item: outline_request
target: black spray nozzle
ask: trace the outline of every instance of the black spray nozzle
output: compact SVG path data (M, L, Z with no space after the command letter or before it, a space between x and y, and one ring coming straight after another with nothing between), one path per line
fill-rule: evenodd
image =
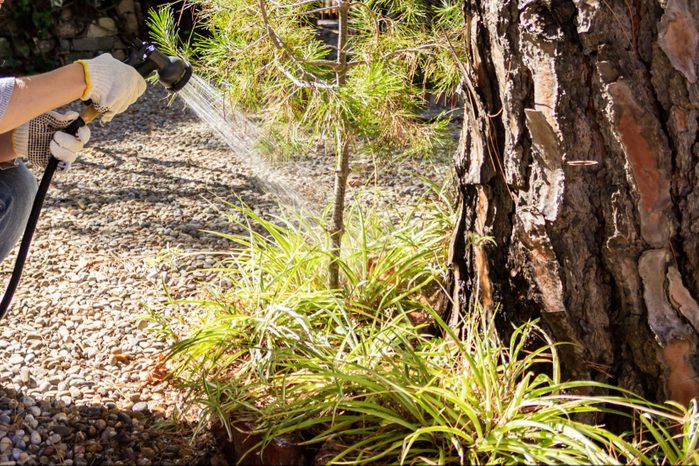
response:
M138 41L133 43L134 47L125 63L134 67L142 76L147 77L153 72L157 72L159 80L169 91L176 92L186 85L192 74L192 68L190 64L182 58L175 56L168 56L161 52L152 44L145 42Z

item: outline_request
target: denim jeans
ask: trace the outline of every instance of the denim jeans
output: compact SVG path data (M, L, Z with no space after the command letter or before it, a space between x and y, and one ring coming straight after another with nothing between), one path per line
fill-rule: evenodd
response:
M5 259L23 234L37 189L37 183L34 176L22 161L18 161L16 166L0 170L0 261Z

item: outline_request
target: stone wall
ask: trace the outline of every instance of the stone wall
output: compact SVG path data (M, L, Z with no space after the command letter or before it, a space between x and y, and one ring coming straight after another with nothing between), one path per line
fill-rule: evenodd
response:
M80 58L89 58L103 52L110 52L119 59L124 59L127 46L119 37L133 37L142 35L144 27L141 2L134 0L116 0L101 9L105 2L84 2L84 8L77 2L73 2L62 8L52 10L47 20L51 24L47 27L38 27L36 18L27 26L25 19L19 14L19 10L12 11L13 7L20 7L8 1L0 12L0 74L30 73L44 71Z

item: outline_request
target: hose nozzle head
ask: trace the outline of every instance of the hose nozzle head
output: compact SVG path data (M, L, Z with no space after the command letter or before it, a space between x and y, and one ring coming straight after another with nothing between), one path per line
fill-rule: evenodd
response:
M174 56L168 56L156 50L148 56L148 60L153 61L157 66L156 70L160 82L168 91L176 92L186 85L192 74L192 68L190 64L180 57Z
M131 53L125 62L135 68L142 76L146 77L155 71L158 75L159 81L163 84L165 88L172 92L176 92L186 85L192 74L192 69L191 64L179 57L166 55L158 50L154 45L144 42L134 44L139 48Z

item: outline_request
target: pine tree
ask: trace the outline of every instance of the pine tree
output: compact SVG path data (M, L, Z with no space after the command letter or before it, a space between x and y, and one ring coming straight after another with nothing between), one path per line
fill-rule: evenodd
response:
M255 113L275 140L286 145L332 141L336 158L335 183L332 216L329 227L331 258L340 258L343 228L343 216L350 157L360 141L365 148L405 147L414 152L428 152L444 133L447 117L428 122L419 117L429 94L442 98L456 94L462 75L458 65L465 60L467 40L462 36L464 20L460 0L374 0L358 1L336 0L190 0L189 5L198 8L200 25L209 32L183 43L177 42L172 14L162 11L152 16L152 27L161 45L187 55L198 72L220 84L234 106ZM331 44L320 39L317 19L328 14L337 15L337 37ZM339 264L333 259L330 264L329 285L331 289L340 289Z

